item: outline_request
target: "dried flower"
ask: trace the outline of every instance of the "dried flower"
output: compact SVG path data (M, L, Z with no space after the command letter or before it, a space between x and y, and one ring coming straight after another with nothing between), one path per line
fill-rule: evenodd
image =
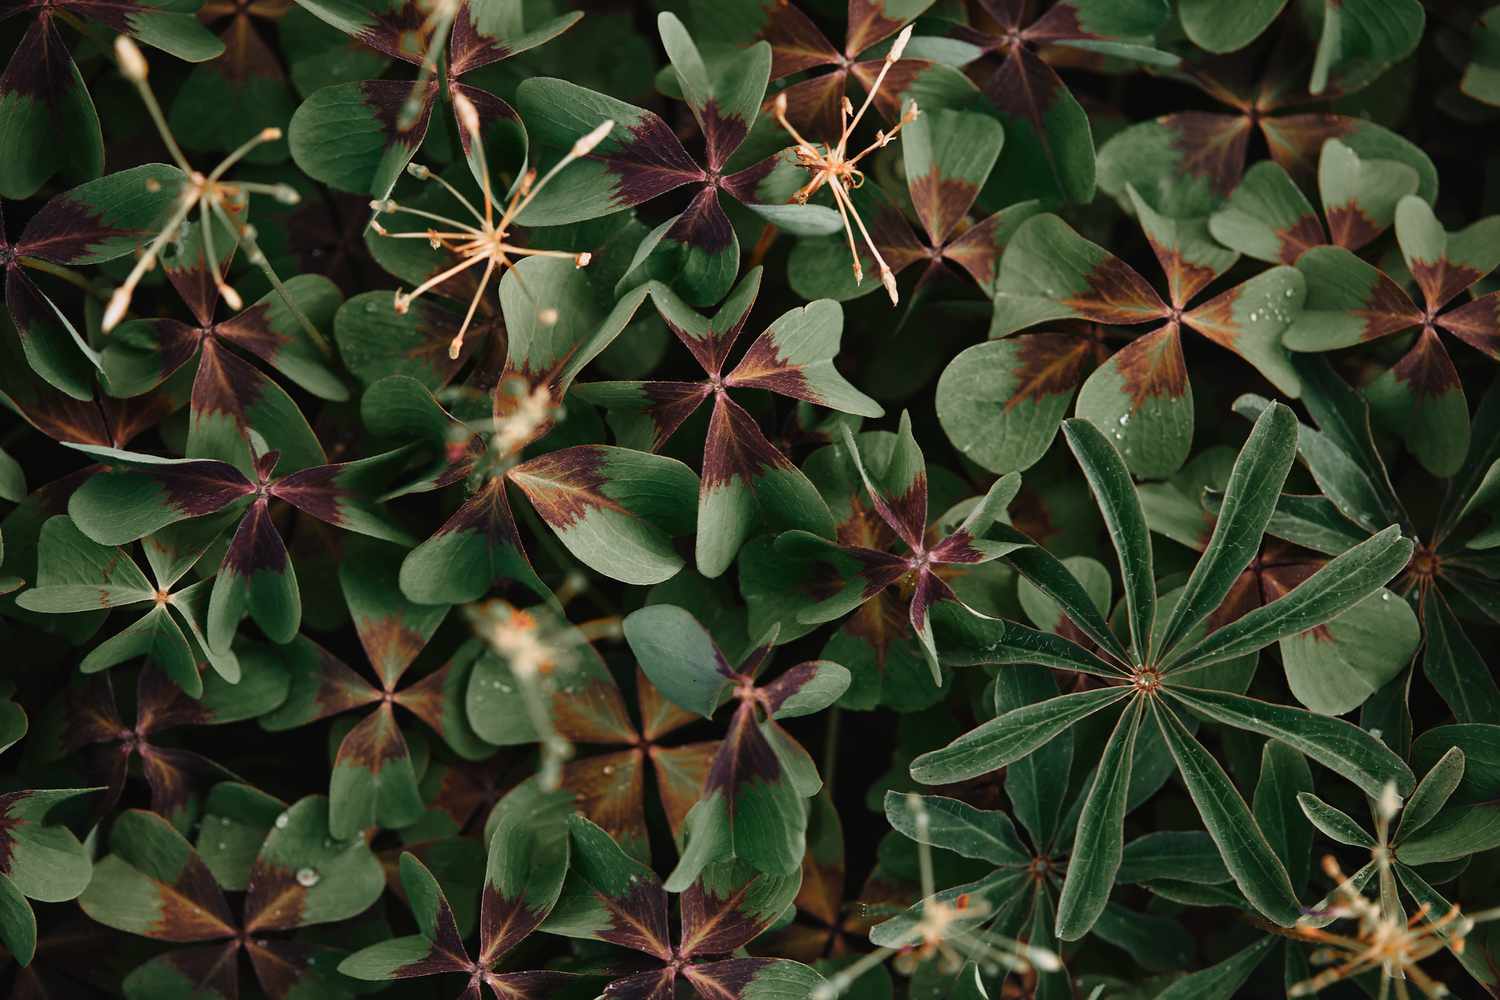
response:
M1421 969L1418 964L1446 947L1461 955L1467 935L1479 919L1489 919L1497 914L1489 912L1472 917L1464 916L1457 904L1433 920L1430 905L1424 904L1409 918L1358 891L1332 856L1324 856L1323 871L1338 884L1331 905L1317 911L1310 919L1355 920L1356 928L1349 934L1332 933L1322 928L1300 924L1291 931L1291 936L1322 946L1311 954L1312 963L1327 968L1289 988L1288 996L1310 996L1338 982L1379 968L1382 974L1379 997L1383 1000L1393 991L1399 1000L1409 999L1408 980L1428 999L1449 996L1449 989Z
M793 196L792 200L803 204L825 185L830 189L841 216L852 259L852 268L856 283L862 282L863 274L851 218L878 265L880 278L894 306L899 300L894 274L882 256L852 201L849 192L863 185L864 176L857 166L869 154L892 143L902 128L916 119L920 113L915 101L907 103L897 124L890 131L880 130L872 144L853 156L848 156L847 147L853 132L872 103L890 68L899 59L913 31L909 24L898 36L886 56L880 72L857 113L846 96L842 103L842 133L836 145L815 144L804 138L786 117L787 101L784 91L776 97L773 107L777 121L796 142L795 153L799 165L811 171L812 179Z
M418 296L482 262L485 267L460 328L449 347L449 357L457 359L462 349L464 338L491 278L514 265L519 259L530 256L568 258L579 268L587 266L593 254L527 248L508 242L515 220L547 183L569 164L591 152L613 129L614 121L606 121L575 142L569 152L539 180L534 169L527 170L497 219L495 210L498 200L492 191L490 174L484 154L480 118L472 102L457 92L453 96L455 110L462 127L468 132L480 166L483 201L482 214L465 195L427 168L413 163L407 171L418 180L434 180L451 193L475 220L475 225L410 207L385 198L371 203L375 213L403 213L423 218L447 228L397 233L389 232L376 220L370 224L379 235L390 238L414 238L427 240L434 249L446 248L459 257L459 262L426 280L411 292L396 291L394 309L403 315Z
M281 128L265 127L233 151L206 175L191 166L171 131L147 78L149 66L133 39L120 34L113 45L122 74L135 85L175 164L186 174L186 180L164 225L137 261L130 273L111 295L102 319L102 330L108 334L125 317L139 281L155 267L165 246L179 238L184 224L196 209L201 223L205 260L220 297L233 310L243 309L243 300L222 275L212 237L215 219L234 235L237 243L245 247L250 262L263 272L315 345L327 355L329 344L290 296L258 244L254 228L242 220L249 193L267 195L284 204L296 204L301 198L289 185L224 180L227 171L258 146L282 139Z
M1046 972L1060 971L1062 962L1055 953L981 928L983 921L992 914L988 905L963 893L947 901L936 896L929 832L930 817L920 795L910 794L905 798L915 826L923 898L919 917L906 934L907 943L899 947L883 947L867 954L835 974L813 992L812 1000L832 1000L845 992L868 970L893 956L895 970L909 976L922 963L935 959L945 973L957 973L967 961L973 961L988 975L1003 970L1026 974L1034 969Z

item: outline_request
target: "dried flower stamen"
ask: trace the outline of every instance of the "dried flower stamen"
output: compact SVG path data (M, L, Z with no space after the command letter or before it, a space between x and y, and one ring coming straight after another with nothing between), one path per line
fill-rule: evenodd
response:
M453 99L458 119L469 136L480 168L483 203L482 211L452 185L421 165L412 165L407 171L418 180L435 180L475 219L473 224L396 203L391 198L370 203L375 213L406 214L437 224L420 231L390 232L376 220L370 224L376 233L386 238L424 239L435 249L446 249L460 258L456 264L430 277L408 293L398 289L394 298L395 312L404 314L416 298L465 271L483 264L484 269L458 332L449 344L449 357L459 358L466 334L490 281L523 258L532 256L571 259L579 269L590 264L592 253L525 248L510 241L515 220L555 176L571 162L589 154L613 129L614 121L606 121L578 140L564 157L540 179L532 168L523 175L503 210L496 214L498 200L493 193L477 109L464 95L455 92ZM541 309L538 314L544 324L555 322L555 310ZM542 314L554 313L550 322Z
M863 184L864 176L858 165L864 158L894 141L902 128L916 119L920 113L915 100L907 103L897 124L888 131L878 130L875 141L855 155L848 155L848 143L854 131L873 102L891 67L899 59L913 32L909 24L896 38L857 113L846 96L841 104L842 132L836 145L816 144L804 138L786 117L787 103L785 93L778 94L772 106L776 120L795 142L796 162L812 174L811 180L791 198L801 205L825 186L829 188L841 217L852 260L852 270L857 284L863 281L863 270L854 231L856 227L877 264L881 281L893 305L899 301L894 274L881 254L852 201L850 192Z
M100 325L107 334L125 317L140 280L156 266L165 247L180 236L182 227L196 209L200 220L204 258L218 294L232 310L242 309L243 299L225 279L218 264L213 232L215 221L223 225L246 250L249 263L261 270L317 348L325 354L331 353L327 341L293 300L258 244L254 227L242 220L249 194L269 195L284 204L296 204L301 198L290 185L224 181L225 173L258 146L282 139L282 129L266 127L231 152L206 175L192 167L173 135L148 80L149 67L142 52L129 36L117 35L113 50L122 73L136 88L175 164L187 177L165 223L110 298Z

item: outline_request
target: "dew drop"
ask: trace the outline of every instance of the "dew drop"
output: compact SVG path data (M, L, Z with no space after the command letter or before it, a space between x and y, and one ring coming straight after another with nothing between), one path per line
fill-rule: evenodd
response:
M282 812L276 819L274 824L277 829L285 829L289 822L289 814L286 812Z
M317 885L321 878L320 873L315 869L308 867L304 867L297 871L295 877L298 884L306 888L310 888Z
M1118 418L1118 422L1121 427L1124 427L1128 425L1130 420L1130 413L1124 413Z
M605 765L602 769L602 773L607 776L614 774L615 769L614 765Z

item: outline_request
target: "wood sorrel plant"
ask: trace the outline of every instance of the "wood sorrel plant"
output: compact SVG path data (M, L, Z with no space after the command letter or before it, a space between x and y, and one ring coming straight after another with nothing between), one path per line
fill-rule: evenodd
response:
M1102 0L17 0L0 12L0 428L0 996L181 1000L401 997L515 1000L1080 1000L1500 996L1500 567L1500 289L1492 117L1500 102L1500 18L1480 3Z

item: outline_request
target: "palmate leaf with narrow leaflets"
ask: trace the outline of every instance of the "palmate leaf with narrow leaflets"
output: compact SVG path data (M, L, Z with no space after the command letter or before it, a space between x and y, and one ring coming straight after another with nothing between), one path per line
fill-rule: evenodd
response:
M1500 230L1487 214L1500 48L1491 5L1352 0L16 0L0 4L0 408L0 724L0 990L21 1000L110 994L132 1000L350 1000L378 994L506 1000L1231 1000L1238 995L1482 994L1500 989L1500 687L1490 653L1500 633Z
M1305 706L1322 714L1339 715L1358 707L1405 668L1421 643L1421 626L1414 610L1389 590L1383 590L1331 621L1278 641L1282 664L1292 694ZM1327 560L1364 539L1355 526L1341 517L1325 499L1282 494L1264 524L1271 538L1262 541L1256 555L1231 582L1212 614L1212 625L1218 628L1285 593L1317 571ZM1152 530L1201 551L1208 543L1222 505L1219 491L1228 477L1228 469L1207 470L1193 466L1219 465L1218 454L1204 453L1169 482L1141 487ZM1283 537L1294 538L1304 549L1279 540Z
M43 525L38 547L39 572L35 585L17 597L18 606L42 613L75 613L107 608L152 604L139 619L96 647L78 665L84 674L97 672L143 655L193 698L201 695L203 687L198 665L202 658L223 678L234 683L240 679L239 663L231 650L216 651L207 644L202 621L208 589L203 580L178 589L181 578L218 539L228 526L223 517L210 517L164 529L142 541L154 579L147 579L124 548L99 545L85 536L67 516L58 514Z
M1379 589L1407 563L1412 547L1393 527L1342 555L1303 585L1232 624L1209 632L1205 626L1213 595L1226 590L1253 556L1291 463L1297 424L1283 408L1273 407L1262 413L1230 476L1225 511L1204 558L1163 622L1156 622L1151 533L1123 457L1100 431L1079 419L1066 425L1068 439L1112 534L1127 595L1128 647L1113 638L1083 586L1063 564L1024 551L1012 563L1081 629L1096 634L1100 656L1064 636L1035 632L1013 623L979 621L949 642L959 663L1032 663L1104 678L1105 685L1013 708L939 749L919 755L911 764L911 776L927 785L969 779L1023 758L1080 719L1125 702L1115 734L1136 733L1132 719L1150 711L1152 732L1163 739L1234 881L1252 905L1277 923L1289 924L1301 914L1286 871L1260 830L1254 816L1216 761L1188 730L1174 704L1226 724L1287 742L1375 795L1389 781L1404 791L1414 784L1405 763L1373 735L1349 723L1225 692L1189 688L1198 672L1223 654L1248 655L1286 635L1336 617ZM1083 809L1075 847L1095 861L1070 867L1064 882L1056 931L1061 938L1080 937L1095 923L1107 900L1117 858L1112 839L1120 829L1119 781L1129 782L1123 761L1101 769Z

